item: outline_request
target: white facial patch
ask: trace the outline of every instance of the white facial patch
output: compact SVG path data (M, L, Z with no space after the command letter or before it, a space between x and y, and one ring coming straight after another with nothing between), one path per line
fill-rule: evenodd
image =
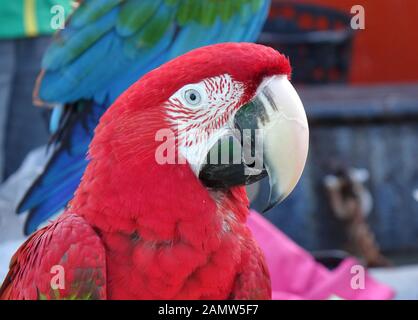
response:
M170 97L166 105L166 108L169 121L174 125L178 133L178 146L179 150L191 166L194 172L198 174L201 166L204 162L208 152L213 145L233 127L228 124L237 110L237 106L241 99L244 92L244 85L240 82L233 80L231 76L227 74L205 79L198 83L185 85Z

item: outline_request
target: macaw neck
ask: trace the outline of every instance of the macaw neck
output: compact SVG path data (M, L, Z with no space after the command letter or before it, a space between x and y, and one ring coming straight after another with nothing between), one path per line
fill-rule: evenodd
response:
M232 221L245 223L248 210L248 202L244 188L236 188L224 191L210 191L204 187L192 171L188 164L170 164L161 165L156 163L154 156L143 154L140 161L124 161L117 157L108 154L105 158L93 158L90 162L68 210L81 215L93 225L104 232L113 232L139 235L143 239L151 241L171 241L179 237L193 241L209 235L215 236L225 228L225 222Z

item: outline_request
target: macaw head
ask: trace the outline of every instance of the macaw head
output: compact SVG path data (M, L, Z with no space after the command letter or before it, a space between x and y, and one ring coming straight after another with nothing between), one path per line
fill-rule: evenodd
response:
M255 182L268 174L271 190L268 209L283 200L294 188L302 173L307 158L309 133L307 119L301 100L289 80L291 69L288 59L274 49L252 43L224 43L196 49L165 64L149 73L128 89L103 116L90 149L90 155L93 159L101 156L101 141L112 141L108 145L118 162L131 163L124 168L131 168L147 159L161 166L187 166L199 182L207 189L226 189ZM143 170L157 171L148 168Z

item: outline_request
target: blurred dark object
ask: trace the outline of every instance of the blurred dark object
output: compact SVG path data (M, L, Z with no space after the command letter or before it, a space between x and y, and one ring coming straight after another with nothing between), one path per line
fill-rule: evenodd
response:
M316 84L333 83L342 83L347 82L351 58L353 31L350 26L350 16L342 12L332 9L314 5L287 3L273 3L269 17L258 42L275 48L289 57L292 65L292 81L296 83Z
M320 263L327 268L327 269L332 270L338 267L342 261L350 256L348 253L342 250L318 250L320 251L315 251L311 252L312 255L316 261Z
M310 126L310 149L307 164L300 182L294 191L283 203L266 213L267 218L298 243L308 250L343 249L346 241L344 224L334 216L328 202L328 198L323 187L323 178L339 166L366 168L371 176L366 185L374 201L373 207L367 220L383 253L395 263L406 261L403 256L409 255L408 263L418 262L418 203L414 197L414 192L418 187L418 142L418 83L407 85L364 86L330 85L298 88L299 93L306 109ZM262 210L269 192L268 182L263 180L259 187L258 195L251 205L257 210Z
M384 267L392 265L381 253L379 246L376 242L374 235L370 228L366 219L372 209L373 201L370 193L365 184L369 178L369 173L366 169L346 168L343 167L336 170L335 174L327 175L324 180L324 184L329 198L330 207L335 217L343 222L347 238L347 242L346 247L349 252L364 259L367 267Z
M33 106L32 101L32 92L39 69L43 53L49 43L49 37L36 37L34 38L8 39L0 40L0 156L1 160L0 167L0 181L4 180L17 170L28 152L40 145L47 143L48 139L47 121L40 109Z

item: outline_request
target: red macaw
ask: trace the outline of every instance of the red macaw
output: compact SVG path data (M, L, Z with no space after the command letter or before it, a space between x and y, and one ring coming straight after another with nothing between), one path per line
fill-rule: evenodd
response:
M90 161L73 199L62 216L30 237L12 258L10 270L0 291L1 299L271 299L270 279L263 255L246 225L248 202L244 185L268 175L271 187L269 208L291 193L302 172L308 151L308 126L302 103L288 79L291 69L288 60L274 49L250 43L227 43L200 48L179 57L148 73L122 94L101 118L89 149ZM242 138L241 162L221 163L205 160L225 137L236 138L248 129L251 133L250 151L256 156L251 163L245 153L246 144ZM175 163L162 161L161 155L167 155L175 151ZM254 165L258 158L264 162L259 171ZM262 150L257 154L257 143L262 143ZM57 283L59 272L63 278Z

